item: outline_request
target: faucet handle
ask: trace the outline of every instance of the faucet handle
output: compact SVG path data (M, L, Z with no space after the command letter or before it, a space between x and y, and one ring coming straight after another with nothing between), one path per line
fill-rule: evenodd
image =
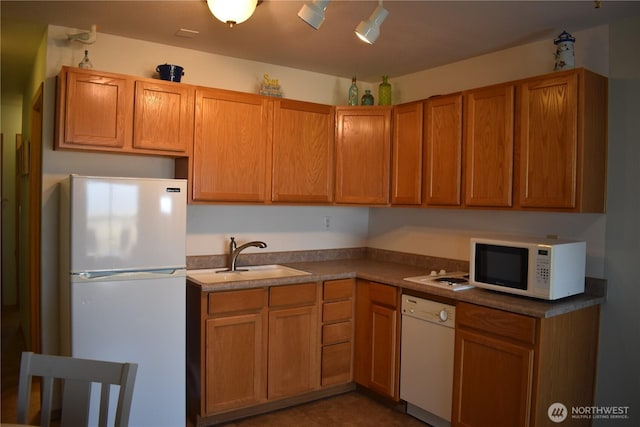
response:
M237 246L235 241L235 237L230 237L230 249L232 253L236 248Z

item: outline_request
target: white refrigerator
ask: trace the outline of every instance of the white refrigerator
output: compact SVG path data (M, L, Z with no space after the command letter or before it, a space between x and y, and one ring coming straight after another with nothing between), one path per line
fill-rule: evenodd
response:
M72 175L61 184L60 260L61 264L61 345L63 354L84 358L138 363L138 367L129 422L132 427L169 427L184 426L186 420L185 387L186 263L186 180L95 177ZM92 405L91 411L97 418L97 406Z

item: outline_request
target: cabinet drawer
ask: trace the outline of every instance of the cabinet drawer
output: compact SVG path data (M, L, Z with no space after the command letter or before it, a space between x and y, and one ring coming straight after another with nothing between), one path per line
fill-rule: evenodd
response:
M269 303L270 307L277 306L300 305L310 305L316 303L317 293L317 283L307 283L296 285L278 286L270 288L269 293Z
M322 330L322 345L328 345L338 343L351 340L352 334L352 324L351 320L346 322L343 322L326 325L323 325Z
M265 290L261 288L255 289L211 293L208 297L208 314L215 314L240 311L255 310L259 310L264 307L265 299Z
M347 299L353 297L353 279L343 279L339 280L328 281L324 283L323 292L323 298L325 301L332 300Z
M381 304L393 307L396 307L398 303L398 295L396 287L392 286L369 282L369 297L371 301Z
M323 304L323 311L322 318L323 322L330 322L342 320L348 320L352 318L353 314L353 305L352 300L344 300L346 301L341 301L326 303Z
M531 317L495 309L488 308L466 303L458 303L456 310L456 327L466 327L474 329L487 334L491 334L520 341L531 344L535 344L536 328L536 319Z
M352 376L351 371L351 361L352 347L350 342L348 342L322 347L321 375L321 385L325 386L333 384L344 383L351 381Z

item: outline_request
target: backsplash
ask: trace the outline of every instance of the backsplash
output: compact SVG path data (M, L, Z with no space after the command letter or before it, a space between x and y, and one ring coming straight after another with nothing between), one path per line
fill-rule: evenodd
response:
M469 261L449 259L373 248L360 247L362 248L350 248L277 252L266 252L242 254L238 257L237 266L252 265L284 264L300 262L310 262L329 261L367 258L380 261L396 263L420 267L431 270L468 271ZM228 255L211 255L187 256L187 269L223 268L227 266Z

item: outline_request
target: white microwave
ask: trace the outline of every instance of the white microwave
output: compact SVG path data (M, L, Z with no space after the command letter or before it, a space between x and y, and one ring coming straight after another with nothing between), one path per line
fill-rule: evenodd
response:
M517 237L498 237L496 238L471 238L469 282L477 287L548 300L554 300L584 292L585 278L586 242L543 238Z

